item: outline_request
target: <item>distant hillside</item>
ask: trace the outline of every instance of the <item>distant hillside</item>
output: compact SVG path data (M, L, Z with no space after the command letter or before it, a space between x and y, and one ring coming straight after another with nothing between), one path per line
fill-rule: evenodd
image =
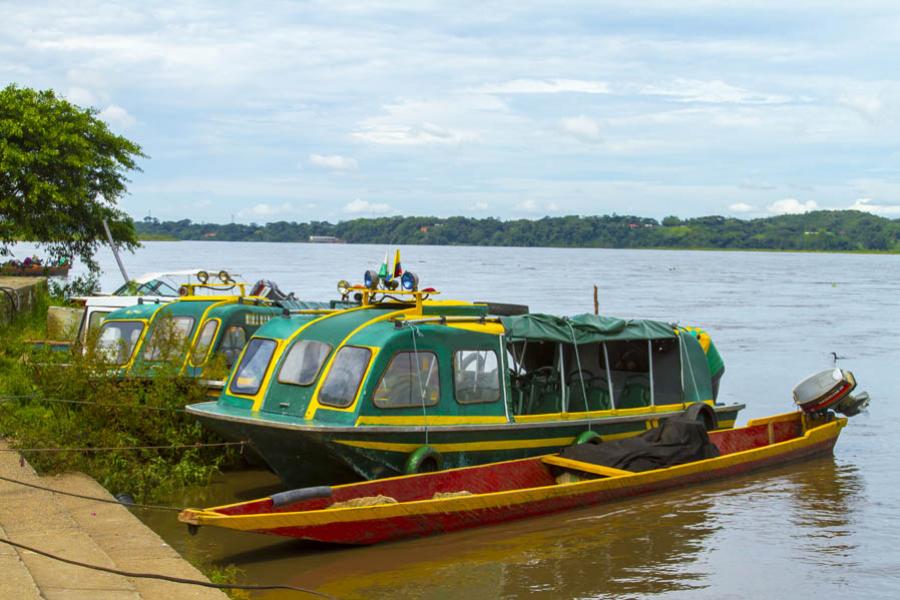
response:
M349 243L554 247L747 249L774 250L870 251L900 252L900 222L859 211L817 211L798 215L786 215L747 220L714 216L686 219L670 216L660 221L631 215L546 217L536 220L501 220L493 218L478 219L462 217L439 218L427 217L389 217L351 220L333 224L326 222L297 223L280 221L263 225L223 224L199 224L187 220L162 222L148 218L135 224L142 239L159 239L231 241L306 242L312 236L333 236Z

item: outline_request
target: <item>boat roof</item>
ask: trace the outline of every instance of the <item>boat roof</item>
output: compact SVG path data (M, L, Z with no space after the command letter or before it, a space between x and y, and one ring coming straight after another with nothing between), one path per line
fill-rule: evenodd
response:
M581 314L570 317L563 317L545 314L525 314L521 315L499 317L508 339L514 341L534 340L584 344L612 341L639 340L672 338L676 337L676 330L673 325L651 320L625 319L589 314Z

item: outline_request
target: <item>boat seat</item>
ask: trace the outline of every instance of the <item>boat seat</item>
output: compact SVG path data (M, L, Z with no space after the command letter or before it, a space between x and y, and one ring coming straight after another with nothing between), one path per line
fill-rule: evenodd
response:
M616 408L636 408L650 406L651 402L651 398L648 375L634 375L628 378L621 393L616 399Z
M568 412L581 412L601 410L606 410L611 408L608 383L604 376L584 377L584 387L578 376L568 383Z

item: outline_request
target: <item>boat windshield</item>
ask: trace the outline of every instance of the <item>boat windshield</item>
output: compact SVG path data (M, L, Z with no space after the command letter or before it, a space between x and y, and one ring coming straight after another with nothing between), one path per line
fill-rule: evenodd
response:
M282 383L304 386L312 384L316 379L323 364L332 348L330 344L313 340L299 340L289 351L279 372L278 381Z
M338 351L319 394L319 402L324 405L344 408L350 406L354 401L371 356L371 351L366 348L346 346Z
M150 361L169 360L182 353L187 340L193 330L195 319L189 316L166 317L156 323L149 335L150 339L143 353L143 359Z
M126 284L117 289L113 294L119 296L151 296L174 297L178 296L178 290L169 283L159 279L154 279L140 284L135 285L131 283Z
M211 319L204 324L199 335L192 354L192 365L199 366L205 362L213 342L218 329L219 323L218 319Z
M144 324L139 321L110 321L102 325L97 343L97 349L100 355L111 364L120 365L127 363L133 354L135 346L144 328Z
M270 361L276 346L276 342L270 339L260 338L252 338L248 344L241 361L232 379L230 389L232 393L244 395L253 395L258 392L268 368Z

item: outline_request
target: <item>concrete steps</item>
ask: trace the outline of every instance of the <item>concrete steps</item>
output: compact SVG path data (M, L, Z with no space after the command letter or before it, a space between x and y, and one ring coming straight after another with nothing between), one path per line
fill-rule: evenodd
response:
M180 577L205 580L202 574L185 561L123 506L73 498L0 481L0 536L67 558L121 570L158 573ZM0 599L39 598L50 600L133 600L165 598L183 598L191 600L225 600L227 596L218 590L154 580L134 579L66 564L0 543ZM80 474L40 478L27 463L20 464L18 453L2 451L0 455L0 475L74 493L111 498L108 492L89 477ZM8 448L0 440L0 451Z

